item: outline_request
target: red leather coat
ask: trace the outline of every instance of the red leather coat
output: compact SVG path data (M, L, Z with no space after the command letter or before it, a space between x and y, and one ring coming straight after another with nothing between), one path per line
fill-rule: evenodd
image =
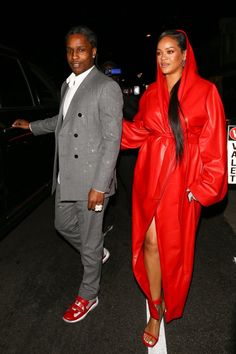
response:
M175 154L175 141L168 120L168 110L169 96L165 79L158 67L157 82L150 85L141 98L139 110L133 122L123 121L122 149L140 147L134 174L133 193L132 244L132 263L135 276L140 286L147 298L151 299L149 283L145 269L143 255L143 244L146 232L154 216L156 221L156 228L162 275L162 283L166 309L165 318L167 322L182 316L192 276L196 232L202 206L208 206L223 199L227 190L227 167L226 122L223 106L216 87L210 82L200 77L197 73L193 51L188 41L186 62L181 79L178 95L182 110L181 121L184 138L184 154L180 163L176 163ZM197 201L188 202L186 189L191 190Z

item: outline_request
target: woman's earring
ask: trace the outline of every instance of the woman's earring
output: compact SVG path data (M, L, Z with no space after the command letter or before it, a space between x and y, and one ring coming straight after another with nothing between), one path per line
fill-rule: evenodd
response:
M186 60L182 60L182 67L184 68Z

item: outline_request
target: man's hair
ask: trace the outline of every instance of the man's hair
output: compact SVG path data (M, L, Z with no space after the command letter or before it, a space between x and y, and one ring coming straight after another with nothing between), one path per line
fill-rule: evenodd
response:
M97 35L88 27L84 25L78 25L80 26L75 26L70 29L66 35L65 39L67 42L67 40L70 35L76 34L80 34L85 36L92 46L93 48L97 48Z

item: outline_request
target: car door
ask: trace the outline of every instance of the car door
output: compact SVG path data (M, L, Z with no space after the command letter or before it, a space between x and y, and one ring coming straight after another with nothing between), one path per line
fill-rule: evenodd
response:
M54 136L51 134L40 136L33 136L31 131L11 128L12 123L18 118L22 118L31 121L39 119L44 119L57 113L58 107L58 96L51 83L40 71L15 55L6 53L0 54L0 161L1 165L0 180L0 237L1 235L1 227L6 230L19 220L21 216L27 212L33 204L33 201L39 198L45 191L50 189L54 148Z

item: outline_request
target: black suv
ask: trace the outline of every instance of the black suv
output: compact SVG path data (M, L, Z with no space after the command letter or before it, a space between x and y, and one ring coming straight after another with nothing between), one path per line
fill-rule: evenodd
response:
M41 69L30 63L22 56L17 52L11 49L0 46L0 239L39 203L49 193L52 174L52 168L54 149L54 135L50 134L34 137L31 132L24 130L11 128L12 123L18 118L26 119L30 121L47 118L57 114L59 105L59 91L56 86Z

